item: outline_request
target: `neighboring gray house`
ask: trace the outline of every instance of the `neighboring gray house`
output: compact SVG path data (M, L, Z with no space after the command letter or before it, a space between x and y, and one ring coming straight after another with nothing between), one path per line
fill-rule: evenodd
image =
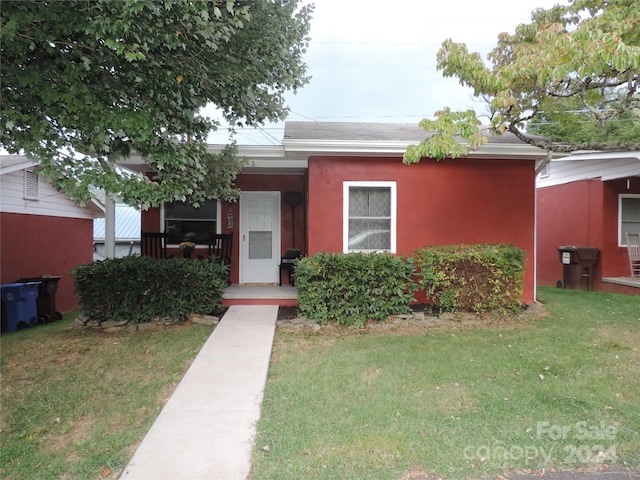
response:
M121 257L140 252L141 211L125 204L116 204L115 209L115 257ZM93 228L94 236L94 260L101 260L106 258L105 251L105 218L99 218L94 220Z

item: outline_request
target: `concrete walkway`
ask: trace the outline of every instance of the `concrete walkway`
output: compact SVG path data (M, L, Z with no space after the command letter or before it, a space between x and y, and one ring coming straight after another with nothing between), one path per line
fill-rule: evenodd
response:
M278 306L233 306L229 308L154 423L120 477L124 480L243 480L250 474L252 448L266 381L277 316Z

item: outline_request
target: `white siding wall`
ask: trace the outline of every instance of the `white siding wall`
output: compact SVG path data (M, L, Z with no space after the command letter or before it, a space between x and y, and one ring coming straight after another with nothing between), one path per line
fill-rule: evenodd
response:
M51 185L40 176L38 180L39 193L38 200L28 200L24 198L24 169L0 175L0 212L49 216L94 219L93 213L88 209L77 206L68 196L55 190Z
M621 158L617 159L583 160L552 160L549 164L549 176L541 179L538 175L536 186L540 188L563 184L588 179L600 178L604 181L614 179L640 175L640 161L634 158Z

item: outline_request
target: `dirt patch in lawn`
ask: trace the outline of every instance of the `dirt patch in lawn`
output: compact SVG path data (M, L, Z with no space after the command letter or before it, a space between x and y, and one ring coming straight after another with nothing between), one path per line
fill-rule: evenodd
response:
M278 309L278 315L277 319L278 321L295 319L300 316L299 314L299 310L297 306L280 306Z
M462 329L520 326L527 321L546 316L546 311L541 303L535 303L528 306L518 313L508 314L492 314L480 315L466 312L442 313L436 307L426 304L416 304L411 307L411 312L406 314L390 316L385 322L370 321L362 328L340 326L332 322L322 325L301 315L298 306L279 307L277 321L278 331L292 332L330 333L334 332L343 333L353 332L358 333L377 332L409 334L413 332L421 332L427 329L455 328Z

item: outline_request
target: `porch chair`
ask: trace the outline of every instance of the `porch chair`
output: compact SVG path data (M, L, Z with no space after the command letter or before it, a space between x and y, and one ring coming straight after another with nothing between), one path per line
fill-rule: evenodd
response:
M640 233L626 233L627 246L629 261L630 266L631 276L634 277L640 278Z
M229 270L229 276L228 280L231 284L230 270L232 261L233 233L228 234L215 234L210 237L207 254L208 258L213 260L214 258L224 265L228 266Z
M167 258L167 244L168 234L160 232L147 232L141 231L141 256L147 256L159 259L163 259Z

